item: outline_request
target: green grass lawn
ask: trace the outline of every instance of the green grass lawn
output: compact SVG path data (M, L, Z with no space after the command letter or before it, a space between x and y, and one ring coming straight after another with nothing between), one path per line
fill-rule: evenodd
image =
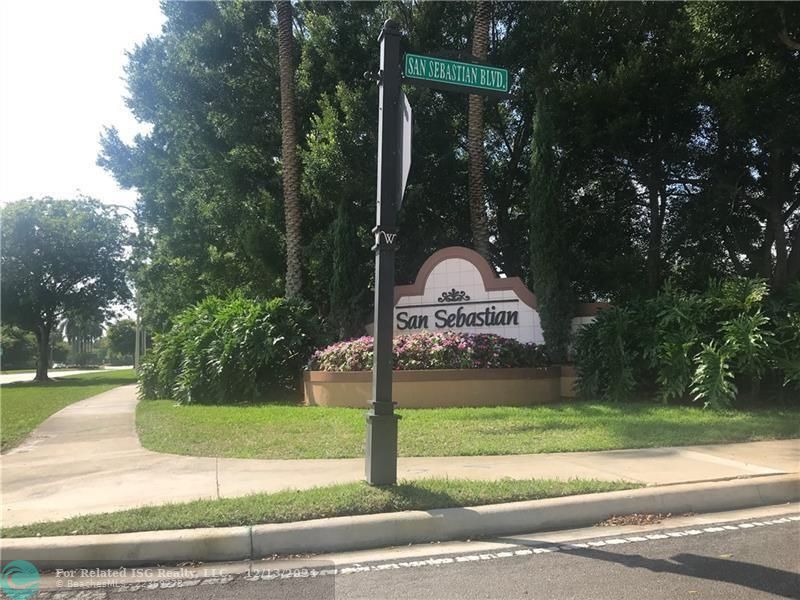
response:
M125 384L135 383L136 379L134 370L130 369L85 374L67 377L45 383L24 382L0 385L0 449L4 451L16 446L34 429L48 417L67 405Z
M2 529L1 537L24 537L81 534L94 534L204 527L215 527L290 522L329 517L467 506L538 499L636 488L641 486L632 482L587 480L521 480L477 481L453 479L427 479L411 482L402 481L392 487L372 487L363 482L329 486L297 491L292 490L268 494L258 494L232 499L206 500L141 508L117 512L82 516L62 520Z
M582 401L535 407L464 408L400 410L399 453L404 456L497 455L673 446L800 437L800 409L780 409L717 411L639 403L606 404ZM365 410L354 409L268 405L252 406L176 406L170 401L142 401L137 408L137 426L143 446L156 451L189 455L253 458L330 458L363 456Z

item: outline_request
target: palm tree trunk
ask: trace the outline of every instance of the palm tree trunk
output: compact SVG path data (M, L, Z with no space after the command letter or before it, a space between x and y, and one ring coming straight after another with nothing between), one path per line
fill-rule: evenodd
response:
M287 268L285 290L286 297L300 297L302 284L301 249L301 216L299 192L300 182L300 170L297 151L297 140L293 56L292 9L290 0L283 0L276 3L277 9L281 107L282 131L282 176L284 203Z
M474 249L488 260L489 256L489 236L484 193L484 133L483 96L471 94L468 101L468 135L469 173L468 190L470 209L470 219ZM481 0L477 4L474 22L472 56L478 60L486 61L490 20L490 2Z

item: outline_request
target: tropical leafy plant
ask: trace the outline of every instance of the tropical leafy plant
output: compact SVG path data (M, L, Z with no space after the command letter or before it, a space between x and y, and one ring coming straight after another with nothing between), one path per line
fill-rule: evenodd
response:
M575 350L579 394L585 397L598 398L606 400L631 400L638 390L638 384L646 379L645 373L649 371L647 352L650 345L645 342L646 338L652 336L652 324L648 322L649 318L648 314L633 307L612 307L601 312L594 323L579 330Z
M658 385L657 397L664 403L682 398L686 393L692 380L693 358L698 349L698 341L707 311L707 306L703 299L675 288L668 283L657 298L649 303L653 308L656 315L654 343L645 351L652 367L656 372L656 381Z
M579 331L575 352L579 391L583 397L616 400L630 399L636 391L647 392L649 382L656 382L655 397L664 402L692 400L714 408L728 407L736 400L743 383L748 382L751 396L760 391L762 380L773 386L769 393L781 393L789 386L800 387L800 283L792 287L779 298L772 298L766 282L758 279L729 278L710 282L705 292L687 292L667 283L656 298L602 311L595 322Z
M305 303L278 298L267 301L257 301L235 294L227 298L210 297L180 314L169 331L156 337L153 348L146 356L140 370L141 392L142 398L171 398L181 403L226 403L249 402L263 399L274 389L293 389L299 380L302 370L315 345L318 323Z
M766 369L769 359L770 342L774 336L767 328L771 320L759 310L752 314L743 313L721 324L721 331L724 342L733 360L737 372L760 379Z
M694 361L697 367L692 378L692 389L693 401L704 401L704 407L728 408L735 398L737 393L737 388L733 381L734 376L730 366L730 356L726 347L721 347L713 341L707 344L701 344L701 350L695 357Z
M775 334L770 345L773 363L783 375L783 385L800 391L800 280L787 288L785 295L771 303L769 307Z

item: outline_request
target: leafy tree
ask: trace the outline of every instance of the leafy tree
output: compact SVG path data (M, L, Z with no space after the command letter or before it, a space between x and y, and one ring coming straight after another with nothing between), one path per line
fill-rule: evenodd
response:
M659 289L672 257L665 255L665 240L669 234L669 217L697 180L694 162L698 151L694 144L700 121L697 72L690 49L685 42L689 32L682 5L677 3L633 4L588 2L565 5L564 26L558 29L553 42L551 73L556 96L552 106L559 109L553 118L558 127L557 138L580 176L596 179L623 178L634 193L634 241L644 255L647 292L652 295Z
M570 334L571 320L574 313L574 304L569 276L570 270L569 248L565 234L566 217L562 205L561 178L559 166L556 157L546 91L540 89L534 125L534 136L530 187L531 269L534 291L537 297L545 343L552 361L561 362L566 360Z
M333 235L333 270L330 287L331 317L338 329L339 338L346 339L362 332L365 314L364 305L369 287L362 284L363 262L357 251L359 245L355 241L357 230L352 218L352 209L350 200L345 197L340 199Z
M125 145L112 127L105 133L100 161L123 186L136 188L140 194L138 223L142 232L135 277L146 324L157 331L168 328L174 315L207 295L238 289L251 296L274 296L286 289L286 227L278 157L281 139L278 30L266 3L173 3L163 6L167 19L162 33L132 50L127 71L131 107L138 119L152 125L151 132ZM352 216L359 238L371 230L374 212L376 95L374 86L363 78L363 72L378 67L375 33L387 17L398 19L409 34L408 45L421 50L446 49L468 53L473 26L470 3L308 3L295 4L295 41L299 50L296 124L304 166L317 174L303 178L303 268L309 281L304 292L322 315L330 312L331 253L328 245L340 200L338 189L345 189L354 202ZM399 281L410 281L429 253L445 245L471 245L468 191L467 97L418 88L408 90L416 120L414 160L404 207L398 223L403 239L397 258ZM509 274L527 273L527 202L525 191L531 110L522 110L520 103L500 111L498 101L487 101L486 206L493 207L495 195L502 196L502 229L493 234L498 248L492 259ZM335 111L349 123L334 130L329 144L342 150L335 162L313 164L316 118L328 119L326 112ZM494 50L517 17L512 6L496 6L490 33ZM368 238L360 241L365 265L371 260ZM369 286L369 271L359 270L359 286ZM344 172L347 185L333 188L328 185ZM526 51L521 47L507 58L518 63Z
M110 352L116 354L124 356L129 356L133 355L135 350L136 330L136 325L134 321L130 319L123 319L108 326L106 334Z
M800 144L800 55L800 5L780 2L750 2L734 5L723 2L696 2L686 6L692 30L691 40L702 69L702 88L708 108L707 121L710 174L706 199L716 200L719 212L737 219L722 219L718 227L727 252L737 271L769 278L778 290L800 277Z
M469 187L468 97L462 94L435 91L428 88L410 86L405 90L414 112L414 143L412 165L402 211L397 217L400 243L397 255L398 281L412 282L419 267L433 251L448 245L473 246L470 210ZM458 55L469 55L473 24L472 18L474 4L463 2L416 3L405 18L402 14L399 19L408 35L407 46L409 50L425 53L444 51ZM487 192L483 192L483 210L486 211Z
M17 369L33 367L36 363L37 349L36 337L31 333L14 326L3 325L0 329L0 358L4 370Z
M375 33L388 16L397 19L408 33L408 49L427 50L434 48L468 51L472 21L464 19L468 3L425 3L410 5L348 2L302 4L301 11L306 34L303 39L298 91L303 103L311 112L303 155L305 196L310 200L304 208L304 239L308 239L306 263L310 282L306 294L324 315L332 308L330 296L332 228L342 193L350 198L362 265L358 272L360 290L369 286L372 260L370 231L374 223L377 100L376 87L363 78L364 71L374 72L378 63ZM420 265L434 250L447 245L472 245L467 194L467 98L462 95L409 87L405 89L414 110L414 157L403 207L397 219L402 242L397 251L398 281L412 281ZM343 57L331 62L330 56Z
M486 59L512 72L510 98L482 100L483 132L477 139L468 96L405 86L415 114L414 157L403 209L398 216L397 282L410 281L430 252L447 245L472 245L476 239L472 209L479 206L484 220L489 258L498 271L527 278L533 288L543 285L530 267L555 273L559 295L619 302L655 295L668 278L693 291L703 291L710 277L737 275L766 278L777 289L798 278L800 222L797 104L797 9L786 3L492 3L486 25L481 19L484 2L302 2L282 5L284 32L292 34L291 62L297 66L294 122L302 168L302 222L298 229L302 247L303 296L340 331L355 331L370 307L370 230L374 221L377 98L374 84L362 77L378 66L376 35L386 17L400 21L406 50L480 55L477 32L486 31ZM290 229L282 145L280 30L272 4L235 2L166 3L164 31L131 51L127 73L132 111L153 129L126 146L112 128L104 135L102 162L124 186L137 188L140 232L135 277L147 326L163 332L179 312L209 295L224 296L233 288L252 298L276 296L289 290ZM539 90L547 90L551 155L558 174L558 234L569 243L564 255L530 256L536 245L554 238L536 228L531 210L556 209L556 203L532 203L531 174L542 173L544 156L533 141ZM483 155L481 198L476 203L470 177L471 156ZM672 367L690 372L694 355L682 357L670 337Z
M161 35L147 40L132 50L126 70L130 96L127 102L137 119L152 126L148 134L137 137L131 145L124 144L113 127L104 134L99 163L112 172L122 187L136 188L139 194L137 210L141 241L136 253L140 259L135 277L146 322L151 329L164 330L178 312L209 294L224 294L235 287L251 294L275 295L285 288L284 228L277 157L281 143L278 53L278 42L270 3L165 3L162 7L167 19Z
M38 347L37 381L47 381L50 335L62 316L71 312L95 310L110 313L109 305L126 301L131 297L126 281L126 246L130 237L114 210L95 200L84 198L68 201L46 198L39 200L28 199L8 204L2 208L2 235L0 257L3 275L1 284L3 321L35 333Z
M313 283L306 294L322 309L342 336L361 334L371 301L370 282L374 254L370 250L375 191L375 153L376 133L373 122L377 99L373 89L351 89L341 83L332 96L325 96L320 102L319 114L312 117L312 128L307 138L308 149L304 154L304 189L310 201L307 237L310 241L308 267L309 280Z

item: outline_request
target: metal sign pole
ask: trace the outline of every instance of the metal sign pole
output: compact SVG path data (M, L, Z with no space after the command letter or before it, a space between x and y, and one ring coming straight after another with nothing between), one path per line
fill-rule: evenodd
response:
M398 417L394 412L392 392L394 292L396 234L395 221L400 179L399 143L400 87L401 79L399 26L393 20L387 20L379 37L380 49L377 200L375 236L375 273L374 352L372 408L367 412L366 463L366 481L372 485L394 485L397 479L397 441Z

